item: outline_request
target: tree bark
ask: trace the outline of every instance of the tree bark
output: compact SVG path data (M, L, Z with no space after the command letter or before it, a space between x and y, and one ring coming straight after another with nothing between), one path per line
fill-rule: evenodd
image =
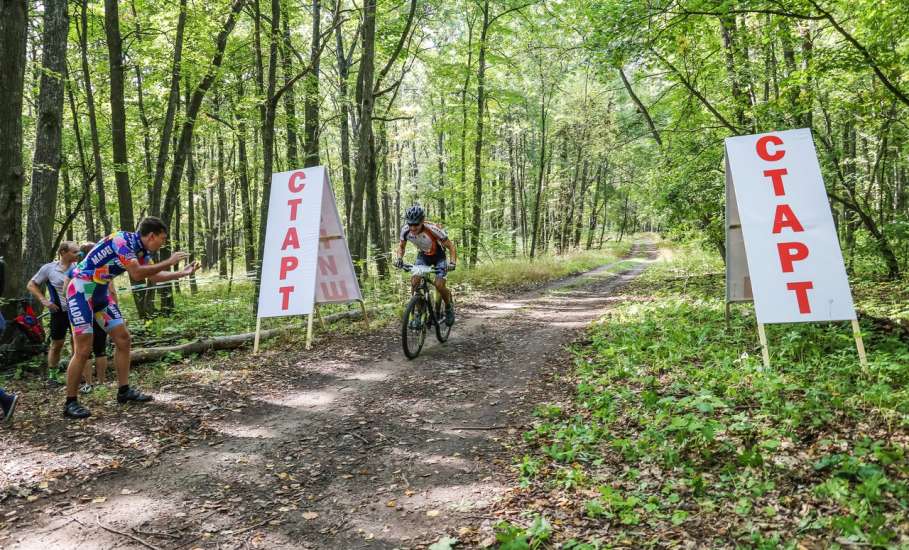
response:
M299 166L298 153L298 143L296 109L295 94L292 86L289 86L284 96L286 143L286 154L288 169L295 169ZM289 51L292 47L290 30L287 12L285 7L282 20L284 47L280 51L282 63L282 71L285 85L288 85L292 76L292 63Z
M358 274L362 277L368 272L356 262L365 261L367 254L367 227L364 219L363 200L374 163L372 119L374 104L373 92L376 0L364 0L361 36L362 50L358 75L356 94L358 109L358 124L356 169L354 183L351 222L351 246L353 259L358 269Z
M0 3L0 99L0 146L0 228L0 256L5 259L6 272L0 293L4 297L17 297L25 287L21 263L22 249L21 217L22 213L22 192L25 181L22 152L22 118L23 92L26 58L27 28L27 4L25 0L6 0Z
M264 123L261 130L262 136L263 153L262 196L260 211L259 243L257 257L263 259L267 223L271 180L274 162L274 131L277 102L272 99L275 95L278 50L277 49L280 38L280 23L281 13L279 0L271 0L271 31L269 53L269 64L267 78L267 89L265 97L265 104ZM259 295L259 285L256 285L254 308L257 312ZM262 264L260 260L257 271L257 279L261 281L262 271Z
M542 83L541 96L540 116L541 130L541 146L539 160L539 167L531 231L532 231L530 255L531 259L535 257L539 232L540 209L542 200L543 181L546 169L547 123L547 119L545 83Z
M647 109L634 91L623 70L620 66L618 71L622 81L630 97L637 107L639 111L644 118L652 135L658 146L662 147L662 141L659 133Z
M187 0L180 0L180 12L177 25L171 74L170 88L167 108L162 126L151 196L149 208L150 214L154 216L160 216L161 210L161 199L164 178L179 98L179 83L181 76L182 50L187 11Z
M135 230L132 195L129 182L128 159L126 137L126 117L124 93L124 76L122 46L122 39L119 27L118 0L105 0L105 23L110 71L110 98L112 143L115 179L117 188L119 217L121 230Z
M98 212L105 235L112 233L112 222L107 211L101 155L101 149L91 76L88 59L88 46L87 42L88 28L87 10L88 0L83 0L81 7L81 21L80 44L83 78L85 89L93 154L95 184L98 201Z
M84 197L83 201L84 221L86 226L87 238L93 242L97 241L97 237L93 214L93 210L91 199L91 178L88 172L87 162L79 122L80 116L76 108L73 92L73 85L71 81L67 86L67 93L72 116L73 130L76 139L77 149L79 156L82 179L82 186Z
M62 152L62 122L67 41L69 24L66 0L50 0L44 4L44 25L42 41L42 65L35 144L32 167L31 188L28 210L24 267L26 278L37 271L54 253L52 246Z
M485 105L486 40L490 23L489 10L489 0L484 0L482 11L483 18L479 43L477 78L477 115L474 157L474 190L471 233L469 246L468 265L475 266L478 259L478 249L480 238L482 203L482 169Z
M321 51L320 38L321 0L312 0L312 31L310 57L311 72L305 77L305 115L304 138L304 166L308 167L320 165L320 131L319 108L320 99L319 88L319 78Z
M215 80L222 62L228 38L233 30L239 13L245 4L247 0L234 0L231 11L218 34L216 41L216 51L208 71L193 92L186 110L186 118L182 127L177 149L175 154L161 217L165 223L169 223L172 219L179 193L179 187L183 174L191 140L195 126L195 121L199 113L203 99Z
M345 218L345 227L351 232L352 191L350 161L350 134L349 123L350 113L348 93L348 83L350 60L344 50L343 38L341 25L335 25L337 67L339 78L340 128L339 127L341 156ZM351 55L355 49L356 39L351 48Z
M247 276L251 277L255 270L255 258L256 240L254 232L253 215L253 209L250 198L250 179L248 165L247 142L247 128L245 116L241 114L236 117L238 132L237 138L238 146L239 178L244 244L244 264ZM238 99L242 100L244 96L244 89L241 76L238 86Z

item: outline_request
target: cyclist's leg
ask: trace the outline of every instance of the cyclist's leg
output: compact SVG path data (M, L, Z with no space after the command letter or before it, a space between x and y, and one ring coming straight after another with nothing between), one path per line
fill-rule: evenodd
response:
M108 364L106 353L107 334L104 330L98 327L96 322L93 343L93 350L95 373L96 381L100 384L107 384L107 379L106 373Z
M63 310L52 312L50 316L50 329L51 343L48 350L47 363L47 370L52 371L57 369L65 339L70 327L68 314ZM44 372L42 377L46 377L47 372Z
M105 309L100 312L98 318L98 323L107 333L116 348L114 359L114 366L117 373L119 387L127 386L129 382L131 343L131 336L125 324L121 313L116 303L110 302Z
M93 335L92 320L94 316L91 297L94 290L95 283L74 279L67 288L68 313L73 333L72 341L73 345L73 353L67 369L66 390L67 398L76 398L83 369L91 354Z
M447 260L443 257L433 264L434 266L435 278L433 282L437 290L442 297L447 307L451 307L451 292L447 288L446 282L448 265Z
M417 256L413 266L427 266L434 265L428 260L432 260L427 257L420 251ZM415 292L420 285L422 281L422 276L415 275L411 277L412 289L412 293Z

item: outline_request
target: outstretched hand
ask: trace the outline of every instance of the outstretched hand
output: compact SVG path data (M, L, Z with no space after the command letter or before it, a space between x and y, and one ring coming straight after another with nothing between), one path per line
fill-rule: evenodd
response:
M196 261L186 265L181 271L181 275L188 276L193 274L201 267L201 263L198 261Z
M169 259L170 265L175 265L189 256L188 253L181 251L173 252Z

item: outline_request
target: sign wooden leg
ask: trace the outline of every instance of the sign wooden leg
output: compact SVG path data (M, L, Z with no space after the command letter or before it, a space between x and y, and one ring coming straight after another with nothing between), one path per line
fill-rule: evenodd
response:
M312 340L313 320L313 316L311 312L308 317L307 328L307 337L305 349L310 350L311 348Z
M369 327L369 320L367 311L364 300L359 300L362 309L365 328L368 329Z
M868 365L866 353L860 330L859 322L853 318L852 323L853 332L855 339L857 350L862 368L866 369Z
M320 324L320 328L324 331L326 327L323 317L321 314L321 309L317 303L315 306L316 313Z
M258 353L260 340L261 326L261 318L257 318L256 328L255 332L253 353L256 354Z
M768 369L770 368L769 351L766 335L763 323L758 323L758 329L759 337L762 349L762 356L764 367Z

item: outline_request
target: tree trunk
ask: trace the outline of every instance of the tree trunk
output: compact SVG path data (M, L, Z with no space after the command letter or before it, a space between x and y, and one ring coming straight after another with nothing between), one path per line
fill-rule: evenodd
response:
M142 75L142 71L140 63L134 63L134 69L136 78L137 90L137 102L140 119L143 129L143 140L144 180L147 187L149 197L151 197L152 168L151 163L151 136L150 123L145 110L144 95ZM130 0L130 6L133 19L135 23L135 28L136 40L140 39L142 35L142 31L135 5L135 0Z
M286 156L288 169L295 169L299 166L298 153L298 142L295 95L292 85L284 94L285 123L286 133ZM280 49L284 84L288 85L292 76L292 63L290 53L292 47L288 13L285 7L283 14L283 33L284 47Z
M42 42L42 64L34 154L32 166L31 189L28 210L24 267L26 278L37 271L54 253L52 246L57 200L62 143L62 122L67 40L69 25L66 0L53 0L44 4L44 24Z
M73 130L76 139L77 149L80 161L80 169L82 177L82 188L85 199L82 201L84 220L86 227L87 238L93 242L97 241L96 230L93 215L93 210L91 199L91 179L88 172L87 163L79 122L80 118L78 111L77 113L72 87L73 85L71 81L67 86L67 93L72 116Z
M226 247L228 241L227 236L229 228L227 224L227 203L226 182L224 170L224 147L223 132L218 132L216 137L217 157L217 178L216 183L218 199L217 218L217 230L216 237L218 242L219 258L219 277L226 278L228 274ZM219 113L221 100L219 98L215 100L216 108L216 113Z
M181 67L183 40L186 18L187 0L180 0L180 12L177 25L171 76L170 89L166 114L162 126L151 196L149 202L149 213L154 216L160 216L161 210L161 196L163 189L163 183L179 98L179 83L181 75ZM191 98L187 97L187 105ZM187 85L187 96L189 88Z
M196 197L196 173L194 151L193 143L191 138L187 155L187 197L188 201L187 206L187 225L189 261L193 263L196 259L196 207L195 203ZM190 285L191 293L195 295L198 291L198 287L195 274L190 277Z
M468 117L467 93L472 73L473 37L473 27L474 21L468 13L466 20L468 31L467 58L464 83L460 95L462 116L460 142L460 163L459 182L457 193L460 199L462 215L462 246L470 251L470 234L466 212L466 175L467 169L466 162L466 148Z
M305 96L304 163L305 167L317 166L321 163L320 158L319 133L320 129L319 110L320 97L319 90L319 80L321 49L320 44L320 16L321 0L312 0L312 31L310 57L310 64L311 70L305 78Z
M540 120L541 126L541 147L539 159L539 169L537 181L536 192L531 231L532 231L530 255L530 258L534 258L536 253L539 230L540 210L542 198L543 183L546 167L546 148L547 142L546 137L546 124L547 120L545 84L541 94Z
M247 129L245 116L241 114L236 117L238 132L237 138L238 144L238 152L240 195L241 202L244 244L244 264L247 276L251 277L255 270L255 255L256 243L253 220L253 209L250 199L250 187L247 150ZM238 88L238 101L244 97L244 88L240 77Z
M372 173L374 173L374 142L372 122L374 103L373 92L375 44L375 23L376 0L364 0L361 32L362 48L357 84L358 125L356 170L354 183L351 225L352 256L355 263L365 261L367 256L367 225L364 220L363 203L364 193L369 193L368 189ZM358 267L358 274L363 278L368 271L363 267ZM369 209L373 214L377 214L376 210Z
M578 247L580 244L586 200L586 195L589 183L588 176L588 161L586 158L583 163L580 192L579 197L579 204L578 213L575 217L575 221L574 236L572 242L572 247Z
M278 50L278 45L280 38L280 23L281 13L279 0L271 0L272 29L270 38L269 57L269 62L265 100L264 124L262 126L262 131L263 172L261 181L262 185L262 197L260 211L259 243L257 257L263 259L265 242L270 194L270 187L274 161L274 131L277 102L272 99L275 95ZM257 312L260 286L256 285L254 300L254 308ZM262 272L262 264L260 260L257 271L257 280L261 280Z
M245 4L247 0L234 0L231 10L216 39L216 52L212 59L208 71L193 92L186 109L186 118L182 127L177 149L175 153L161 217L165 223L169 223L172 219L179 193L179 185L182 179L190 144L201 105L204 98L218 74L223 58L228 39L234 27L239 13ZM116 0L105 0L109 2Z
M5 278L0 294L4 297L18 297L22 291L24 279L21 262L22 252L22 193L25 181L22 152L22 114L27 38L27 4L25 0L6 0L0 3L0 99L0 147L0 228L0 257L5 258Z
M469 246L468 264L473 267L478 259L478 249L480 238L482 203L482 169L485 105L486 40L490 23L489 14L489 0L484 0L482 11L483 17L479 45L477 79L477 115L474 157L474 190L471 235Z
M126 137L126 118L124 94L124 76L122 48L122 39L119 27L118 0L105 0L105 30L107 38L110 72L110 98L112 143L115 179L117 188L120 226L122 230L135 230L132 196L129 182L128 161Z
M83 78L85 89L92 143L96 190L98 201L98 213L106 236L112 232L112 223L107 211L101 155L101 149L94 98L88 59L88 46L87 41L88 27L87 10L88 0L83 0L81 7L81 23L80 44Z
M345 218L345 227L351 232L352 191L350 161L349 99L348 94L349 61L344 50L342 28L339 23L335 28L337 66L339 78L340 128L339 127L341 156ZM356 40L350 49L355 50Z

